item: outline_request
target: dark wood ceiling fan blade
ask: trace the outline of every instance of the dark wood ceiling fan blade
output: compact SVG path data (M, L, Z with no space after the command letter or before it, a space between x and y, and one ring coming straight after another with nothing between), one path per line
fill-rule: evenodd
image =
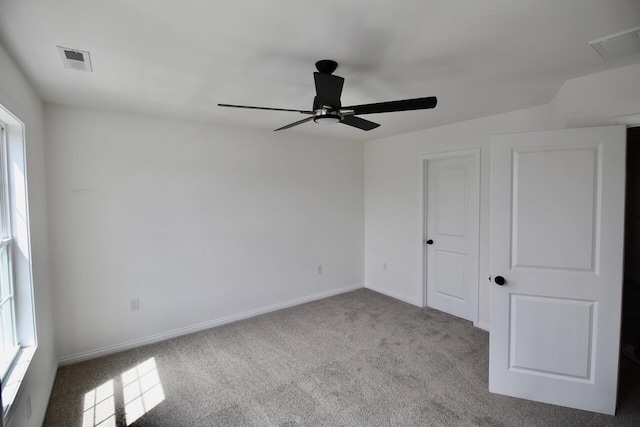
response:
M313 120L313 116L301 120L276 129L274 130L277 131L278 131L294 127L307 122Z
M348 114L352 111L356 115L381 113L427 109L434 108L437 103L437 97L426 97L422 98L419 98L403 100L366 104L340 108L342 114Z
M361 129L367 131L374 129L380 126L379 124L351 115L352 116L344 116L341 121L341 123Z
M329 106L337 110L341 105L340 100L345 78L338 76L316 72L314 72L314 78L316 89L316 96L314 108L320 108L324 106Z
M223 107L237 108L250 109L262 110L279 111L292 112L296 112L304 114L313 114L313 111L303 110L289 109L275 108L267 107L247 106L243 105L225 104L219 103L218 106Z

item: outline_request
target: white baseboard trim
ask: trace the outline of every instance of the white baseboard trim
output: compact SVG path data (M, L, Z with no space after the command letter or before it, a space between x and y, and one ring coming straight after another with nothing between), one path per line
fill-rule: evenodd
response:
M158 334L92 350L64 357L58 359L58 365L63 366L119 352L173 338L241 320L272 312L321 299L363 288L364 284L356 284L319 293L279 303L216 319Z
M474 323L475 328L476 327L484 330L488 332L490 331L490 326L488 323L484 322L478 322Z
M390 297L410 304L418 307L423 308L422 302L418 299L408 297L404 295L391 291L374 286L370 284L366 283L364 287L366 288L382 294Z

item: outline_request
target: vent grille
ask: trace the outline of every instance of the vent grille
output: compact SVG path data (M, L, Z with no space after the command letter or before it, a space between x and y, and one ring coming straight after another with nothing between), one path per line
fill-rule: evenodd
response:
M607 60L638 53L640 52L640 27L639 27L609 36L590 42L590 44L600 55L605 60Z
M57 46L62 62L65 68L74 70L92 72L92 68L90 56L90 52L76 49L68 48Z

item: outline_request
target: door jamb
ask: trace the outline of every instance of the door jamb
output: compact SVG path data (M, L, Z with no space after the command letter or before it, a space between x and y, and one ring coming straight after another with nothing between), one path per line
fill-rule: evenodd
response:
M475 235L476 241L475 245L477 261L477 276L474 282L476 287L472 293L474 311L472 315L473 324L477 327L479 322L479 292L480 282L479 278L480 268L480 207L481 189L480 182L481 174L480 169L481 147L469 149L424 154L421 158L423 174L422 179L422 195L423 199L421 215L423 224L422 241L423 284L422 289L423 293L422 306L427 308L427 250L425 242L427 238L427 216L428 184L427 180L428 172L428 161L473 156L475 168L475 189L477 193L477 206L472 207L471 210L476 213Z

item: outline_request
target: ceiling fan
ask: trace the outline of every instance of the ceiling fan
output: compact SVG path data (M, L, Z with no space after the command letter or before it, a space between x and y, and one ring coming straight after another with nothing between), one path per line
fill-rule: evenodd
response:
M314 77L316 89L312 110L305 110L274 108L227 104L218 104L218 106L227 107L277 111L296 112L311 116L276 129L278 131L294 127L312 120L317 123L327 124L340 123L368 131L376 128L381 125L355 116L360 115L435 108L437 101L437 97L427 97L342 107L340 100L344 82L344 78L333 74L339 64L332 60L320 60L315 64L318 72L314 72Z

